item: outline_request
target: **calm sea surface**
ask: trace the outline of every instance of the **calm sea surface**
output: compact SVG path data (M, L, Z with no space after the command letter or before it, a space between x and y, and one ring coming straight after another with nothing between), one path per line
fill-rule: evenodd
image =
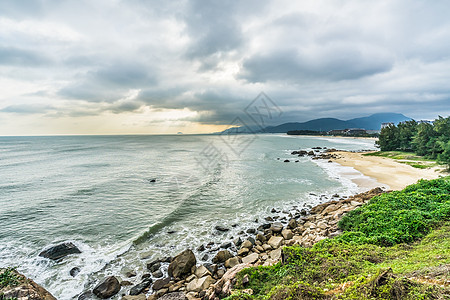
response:
M237 136L231 139L212 135L177 135L173 136L69 136L47 137L0 137L0 267L13 266L45 287L59 299L72 299L86 289L91 288L99 278L111 274L119 276L128 270L135 270L139 276L145 272L146 262L212 241L218 244L232 240L244 228L257 227L273 208L307 207L326 200L319 195L356 193L356 187L339 175L339 167L334 164L318 163L306 158L297 158L290 155L291 150L306 149L317 146L350 150L373 149L375 144L370 140L293 137L278 135ZM48 246L70 240L82 250L81 255L73 255L57 263L38 257L39 252ZM226 233L218 233L214 228L218 224L232 229ZM197 258L210 260L214 253L197 253ZM75 277L70 276L69 270L77 266L82 271ZM284 159L290 159L291 163L284 163Z

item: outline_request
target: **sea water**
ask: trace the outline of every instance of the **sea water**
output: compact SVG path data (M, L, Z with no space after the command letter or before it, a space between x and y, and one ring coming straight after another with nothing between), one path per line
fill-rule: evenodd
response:
M0 137L0 267L13 266L43 286L59 299L75 299L79 293L91 288L105 275L115 275L123 278L126 271L133 270L139 275L129 280L138 282L140 275L146 273L146 263L154 259L174 255L187 248L196 249L199 245L214 242L219 245L236 237L244 229L258 227L273 208L288 209L294 206L307 208L324 201L331 194L349 195L357 192L357 186L339 175L337 164L322 164L309 158L292 156L290 151L311 148L316 146L349 150L375 149L373 140L275 135L243 135L234 137L215 135L150 136L63 136L41 137ZM38 256L40 251L67 240L72 242L83 252L55 262ZM210 261L215 253L195 251L199 261ZM221 233L214 229L218 225L230 228L229 232ZM73 278L68 272L77 266L81 272Z

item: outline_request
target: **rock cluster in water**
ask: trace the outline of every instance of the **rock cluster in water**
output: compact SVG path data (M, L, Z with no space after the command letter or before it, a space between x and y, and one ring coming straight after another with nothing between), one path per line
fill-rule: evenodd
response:
M253 235L249 236L244 240L237 238L231 243L221 245L225 249L220 249L213 258L211 263L198 264L193 250L187 249L173 258L168 258L153 261L147 264L147 269L153 276L159 272L160 278L152 282L150 274L142 275L141 282L129 288L125 286L131 283L124 281L119 285L118 279L109 277L98 284L93 293L102 298L111 297L113 293L117 294L122 287L123 300L136 300L155 299L170 300L217 299L231 294L236 274L243 269L252 266L267 266L275 264L282 260L282 246L299 245L305 247L310 247L321 240L340 234L337 223L344 214L362 205L375 196L384 192L380 187L368 192L338 200L339 195L334 195L334 200L313 207L308 214L293 216L286 225L278 221L266 223L251 231ZM161 262L170 262L168 269L168 276L163 278ZM100 286L109 293L101 295L96 290ZM198 250L203 251L206 247L202 245ZM86 299L81 294L78 299ZM223 232L225 228L216 228Z

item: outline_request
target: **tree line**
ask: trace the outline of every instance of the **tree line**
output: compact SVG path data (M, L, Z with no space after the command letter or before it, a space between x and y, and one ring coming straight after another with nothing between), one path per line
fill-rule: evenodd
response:
M400 151L413 152L418 155L437 160L450 166L450 117L444 118L440 116L431 123L423 122L418 122L414 120L406 121L398 124L397 126L392 124L383 128L380 133L379 139L377 143L381 151Z

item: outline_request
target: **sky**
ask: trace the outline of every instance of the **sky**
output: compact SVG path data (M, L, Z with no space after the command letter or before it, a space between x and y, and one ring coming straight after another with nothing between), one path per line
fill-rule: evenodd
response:
M266 102L276 108L266 125L288 122L302 122L321 117L333 117L345 120L381 112L397 112L419 120L449 116L450 110L450 1L387 0L269 1L184 0L164 1L142 0L0 0L0 135L93 134L144 134L205 133L223 130L240 122L245 125L253 122L247 110L261 108L261 91Z

